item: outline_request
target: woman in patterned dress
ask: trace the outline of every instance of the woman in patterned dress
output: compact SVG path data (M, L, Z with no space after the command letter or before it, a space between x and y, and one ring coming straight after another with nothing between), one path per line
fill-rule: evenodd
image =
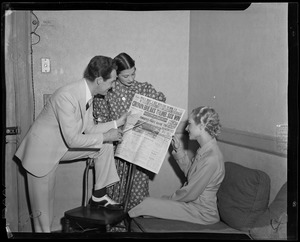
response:
M178 138L174 136L172 142L173 149L172 154L180 167L186 176L186 183L172 194L164 196L160 198L147 197L140 204L128 211L129 217L147 216L184 221L206 225L216 223L220 220L217 204L217 192L225 175L224 161L223 156L217 144L216 138L220 131L219 117L215 110L209 107L202 106L193 110L189 116L188 123L186 130L189 134L189 140L197 140L200 146L194 158L190 160L186 152L183 148Z
M104 97L94 97L94 117L96 122L106 122L110 120L113 120L120 116L129 109L132 100L135 93L139 94L164 102L167 100L163 93L158 91L148 82L139 82L135 80L136 69L134 60L126 53L121 53L114 58L118 67L117 72L118 76L114 88ZM142 168L137 166L133 182L128 208L129 209L137 205L142 201L144 197L149 196L149 176L150 172ZM117 165L120 178L126 174L127 170L123 171L123 165L127 162L115 156L115 160ZM123 200L124 194L113 194L112 189L108 189L108 193L115 201L124 202ZM121 192L124 191L125 184L117 184L115 185L121 187Z

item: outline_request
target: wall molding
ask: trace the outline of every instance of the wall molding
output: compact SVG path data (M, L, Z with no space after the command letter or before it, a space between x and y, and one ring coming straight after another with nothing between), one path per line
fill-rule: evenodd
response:
M223 127L222 128L221 133L219 137L218 136L218 141L221 142L232 145L250 149L266 153L283 157L287 157L287 149L283 148L287 146L286 142L278 141L276 137L244 131ZM185 132L186 122L182 121L179 125L176 131L176 134L184 134Z
M278 141L276 137L260 134L250 132L227 128L223 127L219 139L218 137L218 141L229 144L259 151L283 157L287 157L287 149L281 148L284 147L288 147L286 146L286 142Z

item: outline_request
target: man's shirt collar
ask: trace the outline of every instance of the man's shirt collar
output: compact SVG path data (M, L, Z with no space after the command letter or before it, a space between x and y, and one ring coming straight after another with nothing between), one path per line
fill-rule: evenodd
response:
M85 80L86 92L86 103L87 103L92 99L92 95L90 90L87 84L87 80Z

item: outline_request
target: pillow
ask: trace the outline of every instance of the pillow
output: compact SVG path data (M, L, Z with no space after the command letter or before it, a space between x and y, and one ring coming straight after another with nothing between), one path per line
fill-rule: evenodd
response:
M217 193L219 214L221 220L231 227L237 229L244 231L248 231L252 227L259 216L265 212L268 207L270 191L270 178L265 172L255 169L248 168L233 162L226 161L225 164L225 177Z
M255 239L287 239L287 183L288 182L284 183L271 204L267 210L261 215L255 223L254 227L249 231L252 238Z

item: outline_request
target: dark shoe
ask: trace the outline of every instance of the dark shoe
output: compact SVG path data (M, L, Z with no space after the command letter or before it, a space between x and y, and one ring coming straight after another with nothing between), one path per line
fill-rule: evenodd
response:
M92 197L90 200L90 207L93 208L106 208L112 210L123 210L123 205L112 200L109 196L106 195L101 198L103 200L99 201L93 201Z

